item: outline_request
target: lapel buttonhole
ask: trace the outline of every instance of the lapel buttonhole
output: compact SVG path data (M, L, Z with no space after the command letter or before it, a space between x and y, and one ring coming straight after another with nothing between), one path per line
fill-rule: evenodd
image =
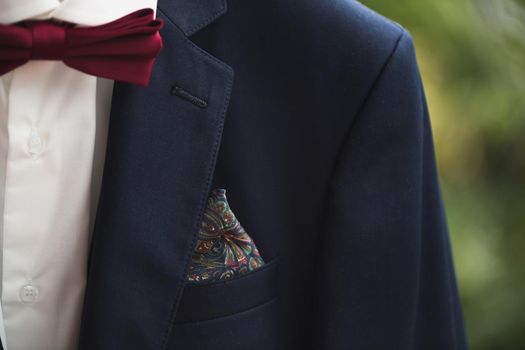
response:
M182 98L201 108L207 108L208 104L206 100L203 99L192 94L186 90L176 85L174 85L171 90L171 94Z

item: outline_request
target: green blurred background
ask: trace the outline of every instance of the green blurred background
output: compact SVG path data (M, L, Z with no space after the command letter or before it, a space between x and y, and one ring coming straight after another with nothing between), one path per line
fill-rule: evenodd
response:
M525 0L361 0L362 3L399 23L411 32L416 45L417 54L429 104L441 182L448 218L457 274L464 311L470 350L497 349L525 349L525 72Z

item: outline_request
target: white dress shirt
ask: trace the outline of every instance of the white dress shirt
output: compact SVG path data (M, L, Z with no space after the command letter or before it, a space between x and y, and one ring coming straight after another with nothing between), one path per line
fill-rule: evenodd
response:
M50 350L75 349L77 345L86 278L89 244L102 173L113 81L94 77L75 70L58 61L32 61L0 77L0 199L1 289L0 336L5 350ZM156 0L0 0L0 23L9 24L28 19L57 19L88 26L106 23L141 8L156 8Z

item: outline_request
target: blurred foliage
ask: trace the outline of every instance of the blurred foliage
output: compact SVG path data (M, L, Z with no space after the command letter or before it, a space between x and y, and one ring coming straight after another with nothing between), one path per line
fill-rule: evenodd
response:
M517 350L525 349L525 118L525 0L361 0L364 4L403 25L413 35L429 104L441 182L448 217L456 268L463 305L470 349L477 350L494 349Z

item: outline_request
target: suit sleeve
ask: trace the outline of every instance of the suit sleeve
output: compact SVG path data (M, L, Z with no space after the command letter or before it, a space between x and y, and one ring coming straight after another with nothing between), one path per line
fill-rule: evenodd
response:
M330 183L324 223L320 233L317 277L316 310L316 349L466 349L461 308L457 288L445 215L438 182L430 122L411 37L405 30L393 52L386 62L348 132Z

